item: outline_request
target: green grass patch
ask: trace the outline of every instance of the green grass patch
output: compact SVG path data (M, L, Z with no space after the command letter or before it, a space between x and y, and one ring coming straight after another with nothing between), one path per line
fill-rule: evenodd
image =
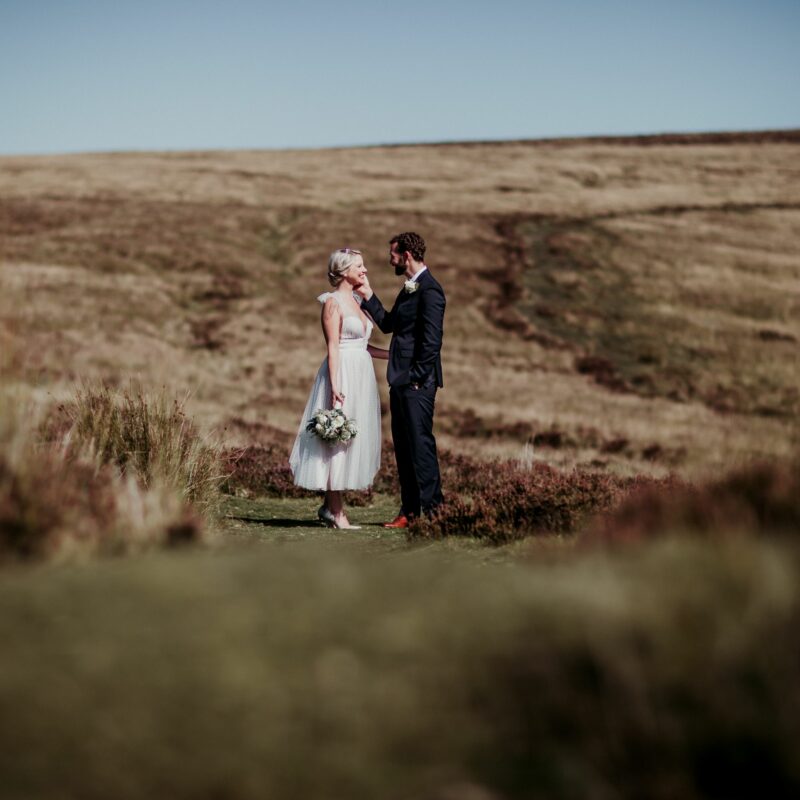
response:
M568 550L574 545L569 539L557 535L537 537L537 541L520 541L498 546L481 539L464 536L433 540L412 539L402 530L384 529L381 524L395 517L399 500L393 495L375 494L367 506L347 509L351 522L362 526L360 530L338 530L323 527L317 520L317 511L322 498L227 497L223 501L220 527L224 537L222 542L273 547L278 550L328 552L334 555L344 553L356 556L377 557L430 553L443 558L451 558L479 564L508 563L544 549L554 553Z
M790 271L768 281L753 273L752 256L735 237L747 214L736 210L721 212L686 212L686 222L681 215L633 214L594 220L553 220L521 222L517 230L524 245L526 267L520 279L525 291L517 306L540 331L577 348L576 369L612 389L682 401L699 400L715 410L788 418L800 412L793 353L797 340L797 301L792 299Z

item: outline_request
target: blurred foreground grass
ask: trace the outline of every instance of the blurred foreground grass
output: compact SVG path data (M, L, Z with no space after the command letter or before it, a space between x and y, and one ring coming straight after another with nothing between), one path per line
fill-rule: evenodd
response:
M671 538L624 550L572 552L568 558L484 561L472 551L438 543L420 546L368 526L346 545L329 547L331 532L295 525L261 525L240 518L288 521L306 513L295 500L291 517L278 500L265 507L233 505L241 539L214 552L195 548L70 566L11 567L0 573L0 635L7 646L0 662L0 770L3 798L439 798L792 797L800 788L800 678L796 647L798 632L798 554L785 542L747 538L718 542ZM361 522L384 516L380 506L355 512ZM257 546L278 538L284 546Z

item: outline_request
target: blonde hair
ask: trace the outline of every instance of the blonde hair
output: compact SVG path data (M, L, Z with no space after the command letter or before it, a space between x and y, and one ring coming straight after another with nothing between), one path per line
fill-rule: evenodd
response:
M349 248L342 248L331 253L328 264L328 278L331 285L338 288L344 278L345 273L356 263L357 257L361 255L361 251Z

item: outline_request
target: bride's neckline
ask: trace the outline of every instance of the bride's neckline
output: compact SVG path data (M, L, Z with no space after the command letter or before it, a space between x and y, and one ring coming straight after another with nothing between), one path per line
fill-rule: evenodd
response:
M355 292L351 292L351 295L359 311L356 313L344 313L347 311L342 304L344 298L343 294L340 298L340 293L335 291L327 293L331 296L335 298L341 309L343 318L347 317L356 318L362 324L363 336L367 336L369 320L360 310L360 305L358 301L358 297Z

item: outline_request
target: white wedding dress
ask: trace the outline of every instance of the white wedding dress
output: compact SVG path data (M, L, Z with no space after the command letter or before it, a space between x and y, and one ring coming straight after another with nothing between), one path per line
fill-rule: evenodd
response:
M290 457L290 464L296 486L312 490L361 490L370 487L380 466L381 444L381 427L380 402L372 360L366 348L374 325L370 319L365 328L361 318L345 311L341 304L342 322L339 344L340 360L339 391L344 394L343 410L348 419L354 419L358 427L358 434L347 443L330 445L306 430L306 426L314 411L331 407L331 387L327 356L319 368L304 411ZM331 292L319 295L318 299L323 305L330 296L339 302L337 293ZM353 295L357 303L361 302L360 297Z

